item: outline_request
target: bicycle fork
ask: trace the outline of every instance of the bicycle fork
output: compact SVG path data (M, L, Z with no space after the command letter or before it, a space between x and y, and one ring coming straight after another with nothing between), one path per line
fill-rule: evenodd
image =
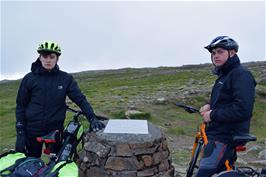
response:
M200 147L201 146L204 144L206 146L208 142L207 136L205 131L205 127L206 127L205 123L202 123L200 127L200 131L197 132L193 145L192 151L191 153L191 157L193 157L198 144L200 143Z

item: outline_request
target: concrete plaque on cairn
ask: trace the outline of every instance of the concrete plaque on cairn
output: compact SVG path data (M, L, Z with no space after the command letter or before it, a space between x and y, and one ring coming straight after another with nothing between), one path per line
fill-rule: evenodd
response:
M165 136L161 130L145 120L115 120L111 119L106 125L105 130L94 133L87 133L85 137L85 142L83 150L79 154L80 157L78 161L80 169L80 177L174 177L174 169L171 163L171 159L167 143Z

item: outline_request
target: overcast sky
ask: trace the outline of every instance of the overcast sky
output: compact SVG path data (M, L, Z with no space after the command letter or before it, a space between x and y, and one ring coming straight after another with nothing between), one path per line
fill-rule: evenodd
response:
M163 2L139 1L135 2L123 1L118 2L112 1L82 1L78 2L64 1L34 1L1 1L1 74L0 79L9 79L20 78L30 71L31 64L38 56L36 50L39 43L45 40L53 40L58 42L63 50L58 63L61 69L68 72L76 72L88 70L109 69L114 69L128 67L138 67L180 66L188 64L210 63L209 53L203 48L215 37L219 35L228 35L235 39L240 45L239 56L242 62L255 61L265 61L265 1L221 1L217 2L207 1L173 1Z

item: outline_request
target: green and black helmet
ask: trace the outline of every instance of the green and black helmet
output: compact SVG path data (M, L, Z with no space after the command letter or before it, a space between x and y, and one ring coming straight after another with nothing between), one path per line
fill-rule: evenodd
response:
M52 41L44 41L43 43L39 44L39 46L37 50L38 53L49 52L58 54L56 55L59 56L61 55L61 49L57 43Z

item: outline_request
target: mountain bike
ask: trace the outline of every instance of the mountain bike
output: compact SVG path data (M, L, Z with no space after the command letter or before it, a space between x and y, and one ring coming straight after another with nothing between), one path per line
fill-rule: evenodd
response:
M237 157L237 152L244 151L246 150L245 144L251 141L256 141L256 137L254 135L246 134L244 135L239 135L233 136L233 141L232 145L234 149L231 159L227 159L225 162L225 168L226 170L221 172L218 174L213 175L213 177L266 177L266 169L262 169L261 172L259 172L250 167L237 167L235 163L236 163ZM203 146L207 145L208 141L208 139L205 131L206 125L207 127L206 123L202 122L198 128L193 145L193 147L191 153L191 159L188 166L187 170L186 177L192 177L194 170L200 168L197 164L198 159L199 155L202 150ZM191 114L194 113L200 113L199 110L181 103L175 103L175 105L182 108L187 112Z
M41 137L37 137L37 141L40 142L44 142L46 146L47 147L43 150L45 154L49 155L49 161L46 168L46 169L41 173L46 174L57 164L61 162L67 162L71 160L72 160L76 161L78 158L77 147L80 143L84 134L84 130L83 126L80 122L80 118L85 115L82 111L73 109L68 106L67 107L67 111L69 111L74 113L73 118L68 124L62 133L58 130L53 131L46 135ZM60 149L58 153L54 153L55 147L56 142L59 142L62 141L62 144ZM96 119L103 121L108 119L108 118L101 116L96 115ZM82 141L82 148L84 144ZM92 131L90 126L90 131Z
M62 176L60 177L68 176L77 177L79 169L75 162L78 158L77 148L81 141L82 148L84 143L82 141L84 133L84 129L79 119L85 114L81 110L76 110L67 106L67 111L70 111L74 113L73 118L67 125L63 131L55 130L41 137L37 137L37 141L45 144L46 148L44 150L45 154L49 155L49 159L46 164L41 158L32 157L28 157L23 153L12 150L0 155L0 176L3 177L19 177L27 177L31 176L46 177L55 177ZM109 119L104 117L95 115L97 119L103 121ZM92 131L91 125L88 131Z
M266 177L266 169L263 168L260 172L250 167L246 166L238 166L236 165L237 155L238 152L242 152L246 150L246 146L245 146L248 142L255 141L256 141L256 137L253 135L247 134L243 134L245 135L237 135L233 136L233 140L232 145L234 148L233 155L232 153L231 159L227 159L225 162L225 164L226 170L219 173L219 174L213 176L216 177Z
M198 168L197 163L198 158L201 151L203 147L204 144L205 146L208 142L208 141L205 130L206 126L206 125L203 121L198 128L193 145L193 147L191 153L191 159L188 166L187 171L186 177L191 177L193 174L195 168ZM188 106L185 105L180 103L176 103L175 105L182 108L186 111L191 114L194 113L199 113L199 110L192 107Z
M76 149L77 145L79 144L84 133L83 125L81 125L79 118L83 115L84 115L82 111L76 110L67 106L67 110L72 112L74 113L73 118L68 124L64 130L63 133L58 130L53 131L48 134L41 137L37 137L37 141L45 143L46 147L44 150L44 153L50 156L50 161L53 162L57 163L61 161L64 161L68 159L72 159L72 157L76 157L77 156ZM60 149L58 153L54 153L55 147L54 147L56 143L61 141L63 143L62 144Z

